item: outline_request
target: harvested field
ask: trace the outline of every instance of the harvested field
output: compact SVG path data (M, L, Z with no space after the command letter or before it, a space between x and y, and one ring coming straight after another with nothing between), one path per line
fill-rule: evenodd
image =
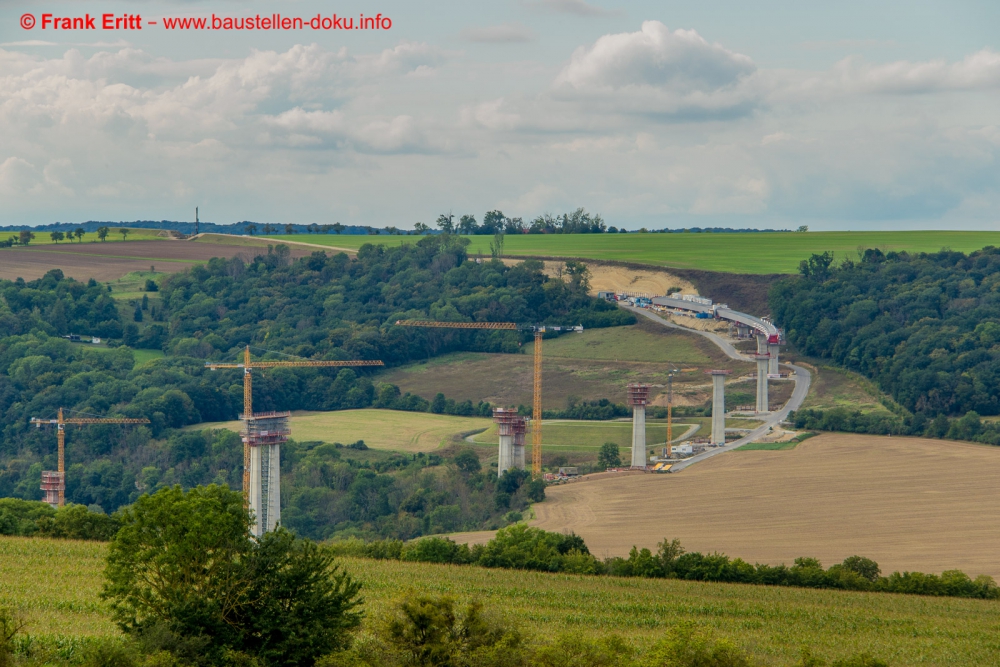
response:
M176 273L214 257L230 257L242 255L249 259L256 253L253 247L216 243L196 243L168 240L101 242L7 248L0 249L0 279L12 280L19 277L29 280L40 278L49 270L59 267L66 275L82 281L92 278L99 281L109 281L134 271L148 271L151 265L155 265L158 272ZM310 255L317 248L290 245L291 256L295 258ZM260 243L258 247L266 249L266 243Z
M576 531L596 555L626 555L632 545L653 548L665 537L679 538L687 550L718 551L753 562L789 563L799 556L815 556L828 566L856 553L877 560L884 573L899 570L934 572L958 568L973 576L987 574L1000 579L1000 533L996 529L996 483L1000 470L1000 448L928 439L826 434L809 439L788 451L735 451L709 459L678 474L629 476L577 482L547 489L548 500L534 506L537 518L533 525L553 531Z

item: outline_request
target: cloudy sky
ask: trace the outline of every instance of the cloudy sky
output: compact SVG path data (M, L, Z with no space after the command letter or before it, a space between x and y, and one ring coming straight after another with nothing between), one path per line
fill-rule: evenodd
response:
M481 214L495 208L526 218L583 207L622 227L750 226L784 228L807 224L812 229L989 228L1000 223L1000 37L1000 4L994 0L730 1L501 0L470 2L258 0L1 0L0 13L0 224L37 224L55 221L159 219L190 220L197 205L204 220L390 225L407 228L445 212ZM272 30L260 31L165 30L167 17L241 17L279 13L289 17L388 15L392 28L375 31ZM42 15L83 16L141 14L143 30L92 30L43 29ZM34 29L21 28L25 13L36 18Z

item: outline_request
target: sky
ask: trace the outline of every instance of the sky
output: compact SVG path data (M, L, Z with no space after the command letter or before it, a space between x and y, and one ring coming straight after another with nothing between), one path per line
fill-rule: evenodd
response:
M744 227L825 230L902 229L990 229L1000 225L1000 43L1000 4L994 1L844 0L836 3L783 0L728 1L494 0L488 3L451 2L271 0L0 0L0 225L101 220L193 220L196 205L205 222L347 223L411 229L416 221L432 224L441 213L482 215L491 209L526 219L584 208L618 227ZM378 18L378 30L311 29L170 30L166 19L270 17L275 14L305 20ZM47 16L80 19L77 29L55 29ZM125 19L119 29L102 29L105 14Z

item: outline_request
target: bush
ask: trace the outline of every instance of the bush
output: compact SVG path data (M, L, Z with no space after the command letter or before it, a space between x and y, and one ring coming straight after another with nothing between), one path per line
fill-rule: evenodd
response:
M668 667L749 667L753 664L747 654L727 641L716 639L707 633L697 631L692 623L685 623L672 632L670 636L654 645L645 659L646 664Z
M204 659L215 664L235 660L241 652L273 665L311 665L317 657L346 646L348 631L360 624L359 585L335 565L332 552L280 529L256 541L249 538L250 518L240 493L215 485L184 492L178 486L145 496L120 514L122 526L109 547L102 598L110 601L112 616L124 632L137 637L160 635L162 646L191 646L190 642L204 642Z
M618 444L607 442L601 446L598 456L598 465L602 468L612 468L621 466L621 462Z

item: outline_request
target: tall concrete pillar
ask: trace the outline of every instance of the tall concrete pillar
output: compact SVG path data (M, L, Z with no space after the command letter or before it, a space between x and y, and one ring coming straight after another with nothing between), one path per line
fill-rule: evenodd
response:
M498 477L502 476L503 472L514 467L514 439L515 423L517 419L517 409L494 408L494 418L498 428L499 443L498 458Z
M711 444L716 445L725 445L725 410L724 385L725 377L731 373L731 371L725 370L712 370L707 372L712 376L713 386L712 417L712 430L710 438Z
M525 469L525 437L528 418L519 416L514 423L512 463L514 467L522 470Z
M645 421L645 407L648 403L649 385L643 384L629 383L627 387L628 397L628 404L633 407L633 421L631 451L631 468L647 468Z
M769 343L767 347L767 351L769 355L769 368L768 372L772 374L777 374L780 372L779 367L779 345L776 343Z
M263 500L262 495L263 490L262 479L262 459L260 446L250 446L250 477L249 500L249 508L253 516L252 535L259 537L263 534L264 530Z
M280 498L280 443L267 446L267 455L269 459L267 469L267 476L265 483L267 501L266 516L266 531L274 531L280 522L281 509Z
M756 403L755 412L760 413L769 412L768 383L768 367L770 358L769 355L754 355L757 362L757 380Z
M757 342L757 354L768 354L768 344L767 342L768 338L765 334L757 333L755 337Z

